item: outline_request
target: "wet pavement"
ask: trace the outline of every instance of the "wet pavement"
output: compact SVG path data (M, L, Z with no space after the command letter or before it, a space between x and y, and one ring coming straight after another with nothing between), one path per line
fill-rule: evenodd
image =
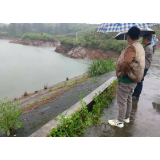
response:
M83 136L88 137L159 137L160 135L160 56L160 52L155 52L154 55L151 67L148 72L145 78L144 79L144 84L142 92L139 101L133 101L133 106L131 114L131 121L129 124L125 124L124 128L121 128L110 126L107 123L109 119L112 119L117 118L118 112L118 107L116 101L116 99L111 103L109 108L104 109L104 111L101 116L106 124L96 125L98 126L92 126L87 129L87 133ZM108 114L108 118L106 117Z
M94 83L92 78L87 80L87 81L82 82L79 86L75 87L63 94L59 97L53 102L43 105L36 109L31 111L28 113L20 116L20 119L24 126L24 128L17 129L16 132L12 133L11 136L24 137L28 136L30 135L41 127L48 122L59 115L61 113L79 101L79 97L80 93L81 92L84 97L91 93L93 91L109 79L114 76L115 76L115 71L110 72L110 73L102 75L98 77L96 83L95 81ZM2 132L1 131L0 136L4 136Z

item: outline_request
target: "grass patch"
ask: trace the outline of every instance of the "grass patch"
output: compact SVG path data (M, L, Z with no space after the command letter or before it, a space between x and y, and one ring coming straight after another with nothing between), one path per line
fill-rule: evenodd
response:
M67 83L67 87L71 86L77 83L75 82L77 81L72 81Z
M92 78L90 82L93 83L97 82L97 76L96 76Z
M20 102L19 101L15 102L10 101L7 97L5 98L4 99L4 103L0 101L0 132L3 131L1 132L5 131L3 132L8 136L10 135L12 131L14 131L18 128L23 127L23 124L21 123L19 118L22 113L20 108L21 106Z
M103 123L103 121L100 117L101 113L105 107L109 107L109 104L111 100L115 98L116 94L117 84L117 80L115 80L108 88L107 92L104 92L98 96L96 94L94 98L95 103L93 107L92 111L89 112L86 103L81 99L83 98L81 94L80 95L80 103L82 107L82 108L78 110L73 114L69 117L65 117L65 115L60 114L61 118L55 120L62 123L62 125L57 125L57 128L53 128L49 134L47 134L47 137L78 137L82 135L87 132L86 131L87 127L92 125L97 124Z

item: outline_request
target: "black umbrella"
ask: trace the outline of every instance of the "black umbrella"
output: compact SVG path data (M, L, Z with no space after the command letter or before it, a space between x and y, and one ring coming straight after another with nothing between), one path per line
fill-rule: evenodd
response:
M140 28L140 37L142 37L146 34L155 34L155 31L149 28ZM127 35L128 31L124 31L126 32L121 32L116 35L115 38L115 39L119 40L123 40L127 39Z

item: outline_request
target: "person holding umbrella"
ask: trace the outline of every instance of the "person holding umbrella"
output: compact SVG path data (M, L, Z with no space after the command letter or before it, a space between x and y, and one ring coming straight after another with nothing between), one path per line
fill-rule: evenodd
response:
M150 67L152 59L153 54L153 50L152 46L153 47L151 43L152 35L150 34L145 34L143 37L142 42L145 46L144 45L145 55L145 68L143 78L140 83L138 83L134 91L133 95L132 100L138 100L142 90L143 86L144 77L146 76L147 72Z
M129 43L121 53L120 57L118 59L116 66L116 73L118 80L117 101L119 108L119 115L117 119L109 120L108 123L113 126L116 126L121 128L124 127L124 122L129 123L130 121L130 114L132 107L132 95L137 84L137 83L141 82L142 79L144 74L145 64L145 53L144 49L140 43L139 42L139 37L144 35L144 34L147 30L147 33L153 34L154 31L148 28L156 25L160 25L160 23L101 23L101 24L98 28L97 32L100 33L121 32L117 36L117 40L122 38L122 39L125 43L126 36L127 34L127 40ZM122 33L123 37L121 37L121 33Z
M130 121L130 114L132 107L132 95L139 81L140 83L143 77L145 66L145 52L143 47L139 42L140 33L140 29L136 27L131 27L128 31L127 36L127 40L129 43L121 53L121 54L117 61L116 66L116 73L118 80L117 99L117 101L119 109L119 115L117 119L109 120L108 121L109 125L116 126L120 128L124 127L124 122L129 123Z

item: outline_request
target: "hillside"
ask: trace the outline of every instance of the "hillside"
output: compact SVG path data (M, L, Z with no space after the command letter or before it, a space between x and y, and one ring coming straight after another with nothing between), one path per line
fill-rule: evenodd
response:
M79 46L87 48L100 49L107 51L111 50L113 51L117 51L115 52L120 53L123 48L123 41L119 41L114 39L114 38L117 33L106 33L108 34L97 33L97 28L93 30L91 30L76 39L74 36L74 38L65 36L60 36L59 39L62 45L64 45L72 47L72 48L75 47Z
M96 24L78 23L11 23L9 24L0 24L0 35L6 36L17 37L21 37L23 34L28 33L45 33L53 35L61 35L74 33L75 34L77 32L88 30L97 28L100 25Z

